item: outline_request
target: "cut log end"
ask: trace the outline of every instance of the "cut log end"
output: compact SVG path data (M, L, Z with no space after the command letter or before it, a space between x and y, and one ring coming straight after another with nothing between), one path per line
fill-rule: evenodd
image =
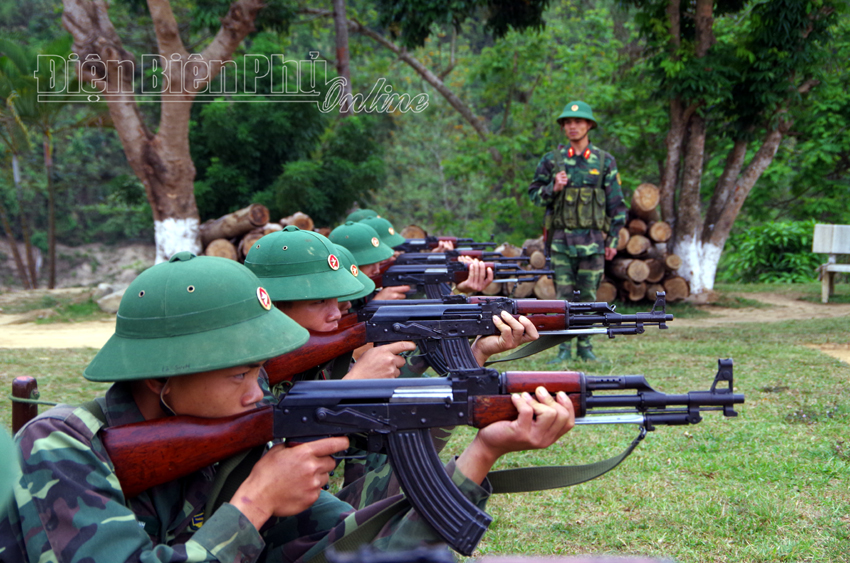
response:
M534 286L533 290L534 294L538 299L549 300L555 299L556 297L555 285L552 279L546 276L541 276Z
M208 244L204 252L205 256L212 256L230 259L230 260L238 261L238 255L236 247L229 241L225 239L215 239Z

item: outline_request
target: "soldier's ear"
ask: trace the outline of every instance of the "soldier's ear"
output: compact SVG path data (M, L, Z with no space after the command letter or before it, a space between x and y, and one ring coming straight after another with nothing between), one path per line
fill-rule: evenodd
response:
M147 379L143 380L145 388L153 393L158 396L160 395L167 381L167 378L157 378L155 379Z

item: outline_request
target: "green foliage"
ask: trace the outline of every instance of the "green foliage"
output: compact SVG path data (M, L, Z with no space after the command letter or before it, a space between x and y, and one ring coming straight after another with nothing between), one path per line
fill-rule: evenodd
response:
M384 183L385 173L382 148L377 133L377 123L375 117L356 115L338 119L327 133L317 154L310 159L290 162L285 165L283 172L268 192L274 194L277 212L283 217L298 211L308 214L318 226L334 226L342 219L355 201L368 203L371 193Z
M408 0L402 1L378 0L379 24L387 29L404 45L409 48L421 47L432 32L435 26L452 25L458 30L464 22L475 17L482 16L486 18L485 29L498 38L505 36L511 29L518 30L529 28L539 31L543 26L543 13L550 0L531 0L523 2L517 2L510 0L454 0L444 1L422 0Z
M753 283L799 283L813 280L816 276L816 269L823 261L822 257L812 252L811 248L815 221L769 223L762 226L753 227L737 235L733 235L727 243L727 251L721 263L722 272L718 276L719 280L729 282L739 281Z

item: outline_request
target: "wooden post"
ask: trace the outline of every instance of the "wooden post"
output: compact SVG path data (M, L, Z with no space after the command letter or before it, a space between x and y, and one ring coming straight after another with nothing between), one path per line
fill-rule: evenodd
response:
M38 404L18 402L13 402L12 407L12 430L14 434L29 421L38 415ZM29 376L19 376L14 379L12 385L12 396L25 399L37 399L39 395L36 378Z

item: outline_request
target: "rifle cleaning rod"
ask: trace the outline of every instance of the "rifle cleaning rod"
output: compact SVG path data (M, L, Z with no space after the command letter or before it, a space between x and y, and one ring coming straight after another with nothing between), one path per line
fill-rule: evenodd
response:
M645 417L642 415L621 415L619 416L591 416L579 417L575 419L575 425L591 425L614 424L645 424Z
M600 327L598 328L572 329L549 331L541 330L539 334L551 335L555 336L560 335L576 335L580 336L585 335L604 334L608 334L608 328L604 327Z

